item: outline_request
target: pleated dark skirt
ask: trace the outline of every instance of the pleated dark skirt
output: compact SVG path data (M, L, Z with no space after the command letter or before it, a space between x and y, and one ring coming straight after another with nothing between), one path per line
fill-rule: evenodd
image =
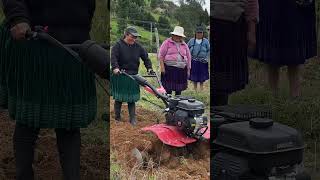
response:
M317 48L316 31L316 25L315 4L309 7L304 8L300 7L292 0L259 0L260 16L260 20L257 29L257 58L261 61L265 63L279 66L286 65L295 65L304 64L307 59L316 55Z
M208 64L209 63L204 63L199 61L193 60L191 62L190 78L188 79L194 82L204 82L209 79Z
M239 90L244 89L248 82L248 70L247 47L247 25L245 19L241 18L238 22L234 23L221 20L213 19L213 23L214 27L212 31L212 36L211 36L213 43L211 57L212 61L211 68L211 75L210 79L211 85L211 92L218 94L229 94Z
M187 79L188 81L187 72L187 68L183 68L185 69L165 65L165 74L161 74L161 82L163 86L167 92L174 91L182 91L187 89L188 84Z
M128 77L124 75L116 75L112 74L111 77L111 92L114 100L122 102L137 102L140 98L140 88L137 82Z
M97 106L95 81L94 74L90 73L87 68L62 49L53 46L43 41L13 41L10 37L9 33L6 27L0 25L0 40L1 44L0 63L0 87L1 105L8 107L10 117L20 123L35 128L79 128L86 127L91 121L95 119Z

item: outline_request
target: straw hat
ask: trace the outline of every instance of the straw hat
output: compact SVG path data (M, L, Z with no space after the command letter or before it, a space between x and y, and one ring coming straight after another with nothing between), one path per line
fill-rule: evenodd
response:
M187 37L184 35L184 28L180 26L175 26L174 31L170 33L170 34L183 37Z

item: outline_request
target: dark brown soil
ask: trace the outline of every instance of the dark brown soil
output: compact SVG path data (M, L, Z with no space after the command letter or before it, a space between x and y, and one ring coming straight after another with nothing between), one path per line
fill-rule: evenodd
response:
M111 118L110 143L111 152L115 154L114 161L123 168L121 170L127 172L127 176L132 176L129 178L135 178L139 179L139 173L144 174L154 177L157 171L163 175L163 177L157 179L209 179L210 161L210 157L209 144L204 142L198 143L186 148L176 148L165 145L159 140L158 140L156 136L149 132L143 132L141 128L152 125L156 123L156 117L163 119L162 114L137 107L137 116L138 122L136 127L131 126L128 119L127 105L122 110L122 122L115 122L114 117L113 109L111 109ZM137 167L136 159L132 157L131 153L134 148L138 148L141 153L146 154L146 163L136 171L132 171Z
M56 180L62 179L62 174L59 162L59 158L56 146L56 141L55 134L53 130L43 129L40 133L35 152L35 157L34 166L36 179L41 180ZM108 165L107 161L109 160L106 145L86 144L82 143L81 152L81 178L87 180L85 179L92 180L96 179L99 180L105 179L109 176ZM13 154L12 136L14 131L14 121L9 120L8 114L5 110L0 113L0 180L11 180L15 179L15 162Z

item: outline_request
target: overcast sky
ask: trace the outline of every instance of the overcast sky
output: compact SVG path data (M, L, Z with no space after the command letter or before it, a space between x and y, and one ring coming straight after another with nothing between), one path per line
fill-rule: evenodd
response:
M210 15L210 0L205 0L205 1L204 9L208 9L207 10Z
M203 8L203 9L207 9L207 10L210 15L210 0L205 0L205 4ZM176 3L180 2L178 1L180 0L171 0L174 1Z

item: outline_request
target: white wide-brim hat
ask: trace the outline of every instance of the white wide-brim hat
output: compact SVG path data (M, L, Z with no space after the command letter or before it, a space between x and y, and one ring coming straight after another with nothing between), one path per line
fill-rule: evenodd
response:
M184 35L184 28L180 26L175 26L174 31L170 33L170 34L183 37L187 37Z

